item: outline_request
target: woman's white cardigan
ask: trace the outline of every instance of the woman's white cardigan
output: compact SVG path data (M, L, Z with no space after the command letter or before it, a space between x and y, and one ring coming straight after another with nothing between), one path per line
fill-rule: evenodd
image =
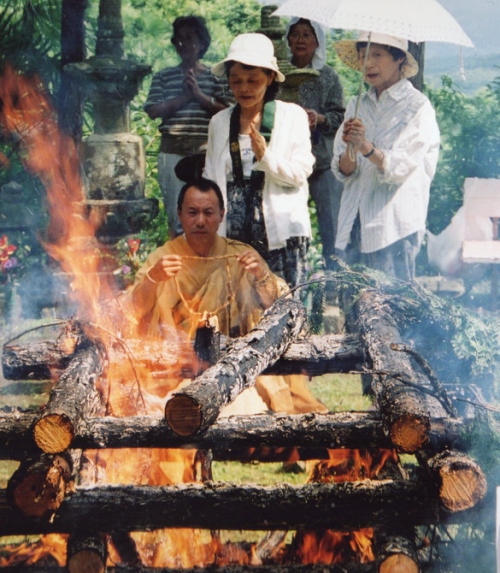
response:
M262 159L254 164L253 169L265 172L265 180L263 192L263 211L269 247L270 250L284 247L288 238L299 236L311 237L311 228L308 207L308 178L312 172L315 159L311 151L310 131L306 112L298 105L277 100L275 119L270 141ZM204 176L217 182L221 189L227 205L226 187L228 178L232 180L229 144L229 124L234 105L217 113L210 121L208 133L208 142ZM224 220L218 231L223 237L226 233L226 225Z

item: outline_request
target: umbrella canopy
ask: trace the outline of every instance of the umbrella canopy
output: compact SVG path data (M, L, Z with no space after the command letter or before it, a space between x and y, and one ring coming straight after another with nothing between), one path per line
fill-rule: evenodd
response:
M435 0L287 0L272 14L276 16L296 16L316 21L329 27L350 30L362 30L387 34L415 42L433 41L438 42L445 42L470 47L475 46L455 18Z

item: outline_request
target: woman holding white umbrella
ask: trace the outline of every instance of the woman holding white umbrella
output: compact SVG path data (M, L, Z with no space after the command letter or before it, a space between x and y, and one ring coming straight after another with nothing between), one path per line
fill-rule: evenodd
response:
M418 65L408 50L408 41L399 38L372 32L369 39L368 33L361 33L357 40L344 40L335 43L336 50L343 61L352 68L364 71L364 80L372 87L348 104L344 121L335 138L332 168L337 177L344 185L336 243L337 252L350 264L358 262L404 280L412 280L415 276L415 262L425 231L430 185L436 169L440 143L440 135L434 111L427 97L412 86L408 79L417 73Z

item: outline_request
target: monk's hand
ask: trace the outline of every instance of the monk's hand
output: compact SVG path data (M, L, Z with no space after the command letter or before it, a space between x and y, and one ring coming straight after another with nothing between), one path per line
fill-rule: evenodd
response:
M250 134L251 144L252 150L257 160L260 161L266 152L267 146L265 138L260 133L256 128L253 122L250 125Z
M263 260L256 252L250 251L245 251L236 258L246 271L254 276L257 281L261 280L269 275L267 267Z
M165 281L172 278L178 274L182 267L182 258L178 255L167 255L162 257L151 267L147 270L147 277L150 281L158 283Z

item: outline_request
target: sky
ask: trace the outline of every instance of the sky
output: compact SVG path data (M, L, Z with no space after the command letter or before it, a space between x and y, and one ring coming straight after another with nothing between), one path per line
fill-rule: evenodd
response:
M443 7L454 16L474 43L475 48L463 48L464 56L499 54L499 66L500 64L500 36L499 32L500 18L500 0L438 0ZM426 58L457 54L458 47L434 42L426 44Z

